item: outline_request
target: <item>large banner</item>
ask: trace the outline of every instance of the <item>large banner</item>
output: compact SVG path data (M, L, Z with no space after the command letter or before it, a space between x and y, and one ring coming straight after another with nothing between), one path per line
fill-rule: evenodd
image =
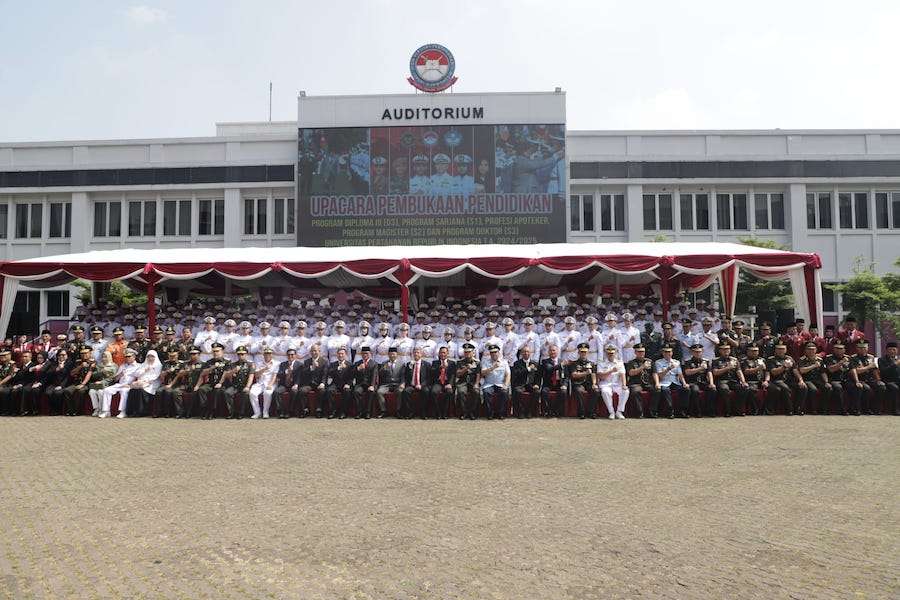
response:
M481 125L300 129L298 151L299 246L479 244L496 243L526 244L566 241L565 216L566 173L564 124L540 125Z

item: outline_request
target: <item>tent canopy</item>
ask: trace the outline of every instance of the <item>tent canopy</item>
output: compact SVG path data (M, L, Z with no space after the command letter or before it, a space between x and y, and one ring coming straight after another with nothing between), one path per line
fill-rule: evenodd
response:
M332 288L361 288L390 285L398 286L405 315L409 288L414 282L471 287L486 280L506 286L590 288L611 284L645 286L661 297L665 307L677 291L699 291L719 280L727 314L733 313L739 268L766 279L790 279L800 315L821 326L821 293L817 275L821 265L818 255L767 249L733 243L647 243L335 247L243 248L120 249L28 259L0 264L3 290L0 312L0 331L5 331L18 284L30 287L52 287L80 278L96 282L122 281L148 291L149 306L158 285L223 290L225 280L239 288L320 286ZM154 318L151 305L147 316Z

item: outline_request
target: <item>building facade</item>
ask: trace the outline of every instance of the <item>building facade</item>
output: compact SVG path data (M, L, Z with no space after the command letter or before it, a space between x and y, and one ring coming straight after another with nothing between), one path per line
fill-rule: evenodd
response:
M891 272L900 253L900 130L711 131L572 131L566 132L569 169L567 216L569 242L642 241L664 238L670 241L734 241L749 235L771 239L794 250L821 254L824 283L847 280L857 262L874 263L877 273ZM217 123L215 137L197 138L25 143L0 143L0 261L118 248L193 247L206 248L297 245L298 207L295 192L297 122ZM75 308L77 288L68 287L19 292L20 309L37 314L39 322L69 316ZM825 290L825 316L841 317L839 298Z

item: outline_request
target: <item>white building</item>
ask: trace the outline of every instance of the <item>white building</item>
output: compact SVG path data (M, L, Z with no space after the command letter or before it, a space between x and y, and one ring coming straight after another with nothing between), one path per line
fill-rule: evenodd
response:
M891 271L900 251L900 130L628 131L575 131L566 134L569 169L568 241L644 241L664 235L671 241L731 241L751 235L772 239L796 250L819 253L823 261L822 281L835 282L849 277L856 261L874 262L878 273ZM193 247L292 246L297 244L294 176L297 154L297 122L217 123L215 137L195 138L21 143L0 143L0 259L9 260L113 248ZM71 315L76 303L70 287L20 293L21 310L37 311L39 321ZM825 315L839 316L839 301L825 293Z

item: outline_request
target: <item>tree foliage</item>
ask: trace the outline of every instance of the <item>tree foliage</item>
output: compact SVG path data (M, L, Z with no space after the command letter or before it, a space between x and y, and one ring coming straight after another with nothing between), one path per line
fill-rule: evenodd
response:
M874 264L865 264L862 259L857 259L854 269L854 275L846 283L834 286L834 289L842 295L842 304L845 310L856 318L861 328L869 321L873 321L877 327L888 322L895 330L900 330L900 319L896 313L900 308L900 276L893 274L879 276L874 271ZM899 258L895 265L900 266Z
M755 306L757 310L771 310L791 307L795 304L789 281L767 281L754 276L744 270L740 270L736 302L736 313L747 313L750 306ZM755 247L779 250L787 250L786 247L772 240L753 237L738 238L741 243Z
M102 296L96 299L98 301L104 301L123 306L133 306L146 304L147 299L146 294L137 292L133 290L124 284L118 281L113 281L105 286L105 290ZM91 283L83 280L76 280L71 284L83 290L78 295L83 304L89 304L91 301Z

